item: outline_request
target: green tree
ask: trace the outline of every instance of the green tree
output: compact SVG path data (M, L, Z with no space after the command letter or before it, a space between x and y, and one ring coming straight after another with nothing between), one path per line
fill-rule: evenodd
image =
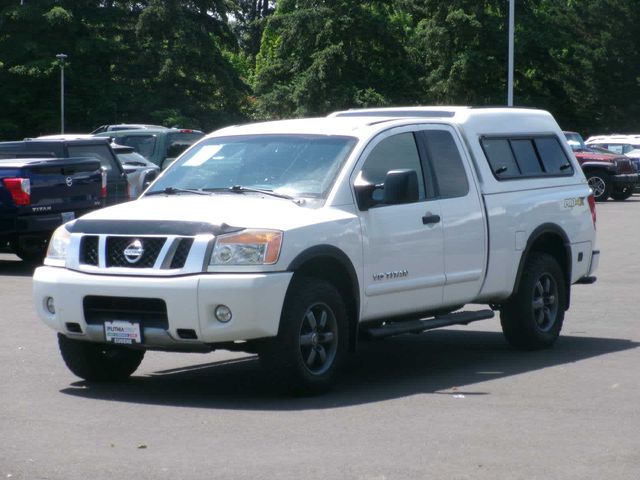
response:
M456 0L449 2L428 0L417 2L405 2L405 7L415 22L409 44L411 58L418 71L418 79L421 89L421 103L486 105L491 104L502 104L506 103L507 49L506 16L507 2L496 0L483 1L471 0Z
M584 57L590 59L591 69L586 71L579 70L575 72L577 77L587 77L593 85L592 90L586 95L577 96L576 101L584 101L583 124L588 133L618 132L623 133L640 133L638 122L640 115L640 11L637 0L591 0L587 2L567 1L571 9L575 11L579 21L576 26L577 34L585 46Z
M193 1L42 0L24 2L4 2L0 4L0 79L5 87L0 94L0 106L5 114L0 122L0 138L11 139L59 131L59 68L55 57L58 52L69 55L65 68L65 131L85 132L100 124L126 121L149 122L209 129L243 118L241 112L249 89L240 79L235 68L227 59L227 52L238 48L227 22L227 3L223 0Z
M305 116L323 114L332 110L356 106L372 106L414 101L416 91L414 77L405 46L406 39L405 18L393 7L394 2L381 0L364 2L309 0L280 0L276 12L268 19L257 60L254 88L257 99L256 111L259 117Z
M227 22L226 2L219 0L206 1L150 0L139 16L135 32L138 58L135 59L135 67L139 69L140 91L144 96L145 112L156 121L172 124L188 125L208 129L219 125L236 121L240 117L241 105L249 89L242 82L233 66L224 53L226 49L234 50L237 46Z

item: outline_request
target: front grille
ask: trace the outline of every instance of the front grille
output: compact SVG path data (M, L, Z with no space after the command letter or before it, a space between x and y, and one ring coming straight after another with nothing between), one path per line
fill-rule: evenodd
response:
M176 269L184 267L185 263L191 247L193 243L193 238L183 238L178 240L178 245L174 253L171 263L170 268L172 269Z
M86 296L83 301L84 314L86 323L92 325L100 325L107 321L122 320L136 322L140 323L141 327L168 329L168 320L166 304L164 300L155 298L140 298L97 296Z
M113 267L144 268L149 268L153 267L163 246L164 246L166 239L157 237L107 237L106 244L106 267Z
M81 267L87 267L104 269L105 274L109 268L143 269L147 270L156 267L158 270L184 270L192 248L196 242L195 237L169 236L165 237L137 236L124 236L90 234L82 236L79 243L78 262ZM109 273L120 274L132 274L128 272L113 271ZM139 272L148 275L149 271Z
M619 172L624 173L635 173L636 171L629 159L617 159L618 168Z
M86 236L82 238L80 249L80 263L83 264L95 266L98 266L99 258L99 236Z

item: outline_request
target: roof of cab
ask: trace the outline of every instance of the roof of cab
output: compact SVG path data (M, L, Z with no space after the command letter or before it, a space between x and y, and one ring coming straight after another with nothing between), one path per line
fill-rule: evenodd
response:
M437 122L459 124L478 134L491 134L503 132L526 132L530 133L555 131L559 128L551 115L544 110L521 108L503 107L476 108L461 106L437 106L425 107L402 107L350 110L333 113L326 117L270 121L227 127L213 132L210 136L266 134L305 134L359 136L365 136L373 130L419 122L422 123Z

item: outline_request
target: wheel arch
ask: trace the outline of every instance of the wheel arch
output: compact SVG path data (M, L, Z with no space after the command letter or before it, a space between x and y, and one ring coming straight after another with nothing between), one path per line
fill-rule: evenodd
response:
M358 323L360 308L360 294L358 278L355 268L347 255L337 247L330 245L318 245L303 251L289 264L287 270L295 273L287 291L288 295L296 278L301 276L321 279L331 283L342 297L347 311L349 326L349 350L355 351L358 333Z
M571 278L572 262L572 254L569 240L567 234L559 225L551 223L539 225L531 234L519 262L514 288L512 294L513 295L518 291L527 258L534 252L546 253L555 258L564 274L566 295L565 310L568 310L570 303Z

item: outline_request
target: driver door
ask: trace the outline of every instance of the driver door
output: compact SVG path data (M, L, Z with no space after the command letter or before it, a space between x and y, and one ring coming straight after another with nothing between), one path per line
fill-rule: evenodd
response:
M416 140L416 134L411 127L403 127L380 134L363 153L364 159L352 178L352 183L363 181L372 184L382 184L388 171L400 169L414 169L418 176L418 200L411 203L391 205L378 204L360 213L364 253L363 264L364 291L362 320L367 320L424 311L437 307L442 304L445 279L443 232L438 202L427 202L428 192L432 187L425 173Z

